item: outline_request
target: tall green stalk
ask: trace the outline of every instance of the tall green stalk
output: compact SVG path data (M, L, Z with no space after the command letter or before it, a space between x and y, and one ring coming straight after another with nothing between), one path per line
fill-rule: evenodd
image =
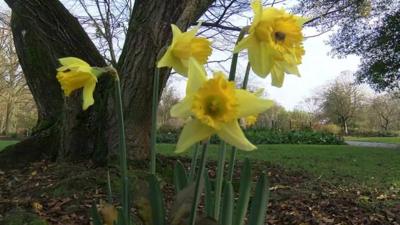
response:
M235 163L237 153L237 149L236 148L232 146L231 153L228 170L227 179L228 181L232 181L233 174ZM229 81L234 81L236 76L236 72L238 57L238 53L234 53L232 57L231 65L230 70L229 77ZM236 44L237 44L242 40L244 36L248 31L248 27L244 27L239 34ZM246 69L245 81L246 79L246 74L247 76L247 82L248 80L248 75L249 63ZM246 85L247 87L247 83L246 81Z
M199 203L201 192L202 192L201 187L201 179L204 179L204 172L206 164L207 149L209 140L207 139L208 140L203 142L203 146L201 158L199 171L196 177L196 182L194 200L193 200L191 212L189 225L195 225L197 210L197 208Z
M194 148L193 150L193 154L191 163L189 176L188 178L188 182L191 183L195 177L195 173L197 165L199 149L199 143L196 143Z
M128 171L127 160L125 131L124 124L123 107L121 95L120 82L118 75L115 69L112 68L111 72L112 72L114 77L115 83L115 91L116 109L118 121L119 133L119 146L120 164L122 175L122 200L121 198L122 206L122 214L123 221L125 225L130 225L129 208L128 185Z
M230 158L228 171L227 175L227 179L228 181L232 181L234 169L237 153L237 149L233 146L232 146ZM248 63L246 69L244 78L242 86L242 89L247 89L248 82L249 78L250 68L250 63Z
M217 169L216 183L215 194L214 210L213 217L216 219L218 219L220 210L221 198L222 189L224 170L225 161L226 149L226 143L222 141L221 144L221 148L219 152L218 162Z
M153 85L153 90L152 107L152 111L151 132L151 137L150 150L151 158L150 167L150 171L151 175L156 173L156 147L157 127L157 113L159 98L159 83L160 79L159 70L157 67L154 74Z

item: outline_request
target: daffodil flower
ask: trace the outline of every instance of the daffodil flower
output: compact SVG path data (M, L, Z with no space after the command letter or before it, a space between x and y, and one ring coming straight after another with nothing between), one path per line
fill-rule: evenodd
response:
M183 129L177 144L176 153L183 152L193 144L205 139L214 134L216 134L224 141L240 149L249 151L257 148L248 141L240 127L238 122L238 118L254 115L264 111L272 105L272 101L259 98L250 92L240 89L236 89L234 83L227 80L222 72L215 72L213 78L207 80L204 67L195 60L189 58L188 81L186 89L186 97L171 109L171 115L175 117L186 118L191 118L186 124Z
M271 73L272 77L272 85L281 87L283 83L285 73L294 74L300 76L297 66L301 63L301 59L304 54L304 50L302 44L303 39L302 28L307 19L286 13L283 9L277 9L272 7L263 9L260 0L256 0L252 2L252 8L255 14L254 19L249 29L249 35L240 41L233 51L236 53L244 49L248 49L248 58L253 71L259 76L264 78Z
M92 67L87 63L79 58L71 57L67 57L63 58L60 58L59 61L62 66L57 69L58 72L56 76L66 96L70 96L72 92L78 89L83 88L83 105L82 107L84 111L90 106L94 104L93 93L95 89L97 81L97 77L103 72L100 68L96 68Z
M256 123L258 118L258 114L254 114L256 115L250 115L246 117L242 118L242 125L245 129L246 128L253 126ZM264 92L264 88L257 89L254 93L255 96L260 97L262 96Z
M244 126L246 127L250 127L254 125L257 121L257 117L258 119L257 115L251 115L249 116L248 116L244 118L243 117L244 122Z
M195 36L199 28L197 27L193 29L186 32L182 32L176 25L171 24L173 36L172 42L164 55L159 61L157 65L158 68L165 67L171 67L178 73L184 76L187 76L188 64L188 60L192 57L196 60L201 64L205 64L212 51L211 46L211 42L204 38Z

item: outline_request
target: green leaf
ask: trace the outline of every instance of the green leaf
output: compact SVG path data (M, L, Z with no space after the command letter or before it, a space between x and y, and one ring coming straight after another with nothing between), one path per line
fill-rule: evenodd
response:
M103 225L101 218L97 210L95 203L93 203L90 211L90 215L93 221L93 225Z
M156 176L152 174L149 177L149 196L150 204L152 211L151 216L152 214L152 219L153 225L164 225L165 223L165 211L163 201L163 197L162 192L161 192L159 183Z
M214 209L214 197L212 189L212 185L210 179L207 172L204 176L205 180L205 206L206 214L208 217L212 217L214 213L213 211Z
M265 174L262 174L260 178L257 183L255 196L254 197L254 201L252 202L249 220L249 225L263 225L265 220L266 213L268 200L269 196L269 191L267 179Z
M183 164L179 161L178 160L174 168L174 174L173 178L175 187L177 193L187 186L188 182L186 172Z
M243 168L241 172L240 183L239 193L239 197L235 212L235 214L234 225L243 225L244 223L244 218L245 218L249 202L252 183L251 176L251 167L250 162L248 158L246 158L244 162L244 164Z
M225 181L224 184L223 201L222 208L222 212L220 216L220 225L232 225L233 203L234 200L232 199L234 198L233 193L233 188L231 182Z

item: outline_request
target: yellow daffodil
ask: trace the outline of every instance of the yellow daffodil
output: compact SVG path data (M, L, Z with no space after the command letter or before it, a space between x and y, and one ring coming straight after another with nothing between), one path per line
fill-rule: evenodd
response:
M245 127L250 127L254 125L257 121L257 118L259 118L255 115L251 115L244 118L244 123Z
M244 49L248 49L248 57L253 71L259 76L264 77L271 73L272 77L272 85L280 87L283 83L285 73L294 74L300 76L297 66L301 63L301 59L304 54L304 50L302 44L303 39L302 30L302 26L307 20L301 17L286 13L283 9L269 8L262 9L261 0L256 0L252 2L252 8L255 14L253 22L249 29L249 35L247 36L238 43L234 50L236 53Z
M164 55L159 61L157 65L158 68L163 67L171 67L178 73L184 76L187 76L188 64L188 60L192 57L196 60L201 64L205 64L212 51L211 46L211 42L205 38L197 37L195 36L198 30L198 27L194 29L190 30L186 32L182 32L176 25L172 24L171 26L172 28L173 38L171 44Z
M78 89L83 88L83 110L86 110L90 106L94 104L93 92L94 92L97 81L97 77L103 72L98 68L94 68L84 61L78 58L72 57L67 57L65 58L60 58L59 61L62 66L57 69L58 72L56 76L66 96L70 96L72 92Z
M183 129L177 144L176 152L183 152L193 144L205 139L214 134L216 134L224 141L240 149L249 151L257 148L247 140L239 126L238 119L244 117L257 114L272 106L272 101L262 99L247 91L235 88L235 83L227 81L222 72L216 72L212 79L207 80L204 67L191 57L188 67L188 81L186 91L186 97L171 109L171 115L185 119L191 117Z
M253 126L257 121L258 117L258 114L254 114L256 115L251 115L244 118L242 118L242 126L245 128ZM264 91L264 89L262 88L257 90L254 93L255 96L260 97L263 95Z
M101 214L105 225L114 225L116 222L118 218L118 212L116 208L113 205L106 203L102 205L100 209L100 214Z

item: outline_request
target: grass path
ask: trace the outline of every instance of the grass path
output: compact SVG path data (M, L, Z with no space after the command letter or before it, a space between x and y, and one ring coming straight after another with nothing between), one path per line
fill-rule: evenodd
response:
M345 140L348 141L354 141L371 142L388 143L400 144L400 137L356 137L348 136L350 137L345 137Z

